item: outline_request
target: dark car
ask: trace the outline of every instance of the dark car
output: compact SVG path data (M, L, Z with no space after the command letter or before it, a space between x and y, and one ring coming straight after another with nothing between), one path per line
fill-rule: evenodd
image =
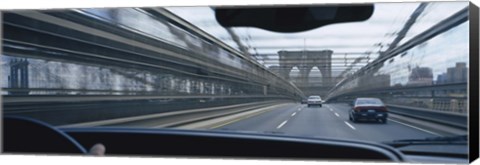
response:
M373 120L385 123L387 122L388 112L387 108L381 100L377 98L358 98L353 102L353 106L349 114L349 119L354 122L356 122L360 120Z

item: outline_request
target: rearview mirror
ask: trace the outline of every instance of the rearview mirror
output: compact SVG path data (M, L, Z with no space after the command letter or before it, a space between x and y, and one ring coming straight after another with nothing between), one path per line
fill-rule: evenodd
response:
M216 18L219 24L225 27L255 27L276 32L299 32L313 29L330 24L346 22L363 21L369 19L373 13L374 9L373 4L349 5L342 5L307 6L287 6L238 7L219 7L214 9Z

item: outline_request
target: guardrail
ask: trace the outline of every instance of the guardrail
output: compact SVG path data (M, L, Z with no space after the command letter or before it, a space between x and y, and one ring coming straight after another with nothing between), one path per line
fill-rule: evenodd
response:
M35 118L46 122L53 125L61 125L112 119L119 118L180 111L203 108L208 108L258 102L271 101L281 101L283 102L291 100L284 97L275 97L255 96L249 96L233 96L227 97L223 96L180 96L176 97L160 96L100 96L96 97L92 96L73 96L61 98L61 96L41 97L25 97L21 98L15 97L3 97L4 102L3 111L3 115L18 115Z
M260 94L264 93L289 95L293 98L300 98L303 94L298 88L279 76L266 69L261 65L236 53L227 51L224 44L203 40L204 34L192 34L186 31L193 30L174 26L169 27L178 32L180 36L187 36L198 39L198 42L178 40L183 42L187 45L199 45L182 47L163 40L169 36L153 37L156 33L143 29L128 28L115 22L109 22L97 17L93 17L77 10L67 10L60 13L52 13L40 11L22 12L9 12L4 16L3 29L5 33L17 35L4 36L4 54L11 58L24 58L31 63L27 66L35 66L43 69L34 69L23 75L28 77L25 81L30 83L25 87L42 88L58 88L59 90L74 83L79 83L72 88L80 89L71 93L89 92L81 89L90 90L94 94L108 92L112 85L104 82L114 82L115 77L122 79L119 90L138 90L136 91L121 91L121 93L144 92L150 91L150 88L142 88L137 86L148 86L161 91L162 93L182 90L187 88L182 82L188 83L188 91L198 94L205 94L207 90L220 89L234 93ZM28 89L11 89L12 94L32 94ZM145 13L142 9L132 9L142 16L149 17L154 15ZM48 78L37 78L31 75L39 74L33 71L44 72ZM72 66L95 71L68 71ZM85 76L83 80L69 79L67 75L75 75L79 77ZM65 70L54 73L46 70L58 67ZM155 16L151 20L157 23L162 22L160 16ZM93 81L84 84L84 80L94 79L102 81ZM36 90L33 94L44 94L42 90ZM169 22L174 22L174 20L163 20ZM210 87L212 83L216 87ZM105 91L95 91L100 89ZM213 92L217 94L221 92Z
M39 104L48 103L71 103L107 101L132 101L137 100L158 101L162 101L167 102L176 100L181 99L183 100L188 99L196 99L200 102L205 101L203 102L212 101L216 101L224 99L248 99L252 100L275 99L290 99L289 97L278 95L17 95L4 95L2 102L6 105L18 106L32 104L35 106Z
M423 108L411 107L396 105L387 104L387 107L389 107L389 112L392 113L400 115L424 120L440 124L454 127L467 130L468 124L467 120L468 116L464 114L460 114L448 112L435 111Z
M137 116L104 120L89 122L62 125L59 127L82 127L105 126L125 126L134 125L144 127L151 127L146 124L141 123L149 123L149 121L155 123L155 128L160 127L172 127L191 123L215 118L234 114L269 106L274 105L279 102L271 101L266 101L264 102L259 102L240 104L226 106L206 108L195 109L169 112L146 115Z

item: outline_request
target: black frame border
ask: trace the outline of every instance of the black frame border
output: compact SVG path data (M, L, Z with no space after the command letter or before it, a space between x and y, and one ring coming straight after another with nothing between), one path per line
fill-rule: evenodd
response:
M479 95L479 42L479 8L474 4L470 1L469 10L469 29L470 33L469 42L470 63L469 80L469 136L469 159L470 163L479 158L479 153L479 104L480 100Z

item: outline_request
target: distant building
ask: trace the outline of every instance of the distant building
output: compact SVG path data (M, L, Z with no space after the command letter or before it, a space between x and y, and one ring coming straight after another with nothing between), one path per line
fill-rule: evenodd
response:
M466 67L466 63L462 62L458 63L457 62L455 67L453 67L447 68L447 72L438 75L437 78L436 84L456 83L461 82L467 82L468 76L468 68Z
M456 66L454 67L448 68L447 71L446 75L447 75L446 79L446 83L454 83L463 82L467 82L468 72L468 68L466 67L466 63L462 62L460 63L456 63Z
M432 85L433 83L433 73L431 68L425 67L418 67L418 66L415 68L413 68L409 76L409 80L407 84L408 85Z
M445 84L447 81L447 73L441 73L443 74L439 74L437 77L436 84Z

